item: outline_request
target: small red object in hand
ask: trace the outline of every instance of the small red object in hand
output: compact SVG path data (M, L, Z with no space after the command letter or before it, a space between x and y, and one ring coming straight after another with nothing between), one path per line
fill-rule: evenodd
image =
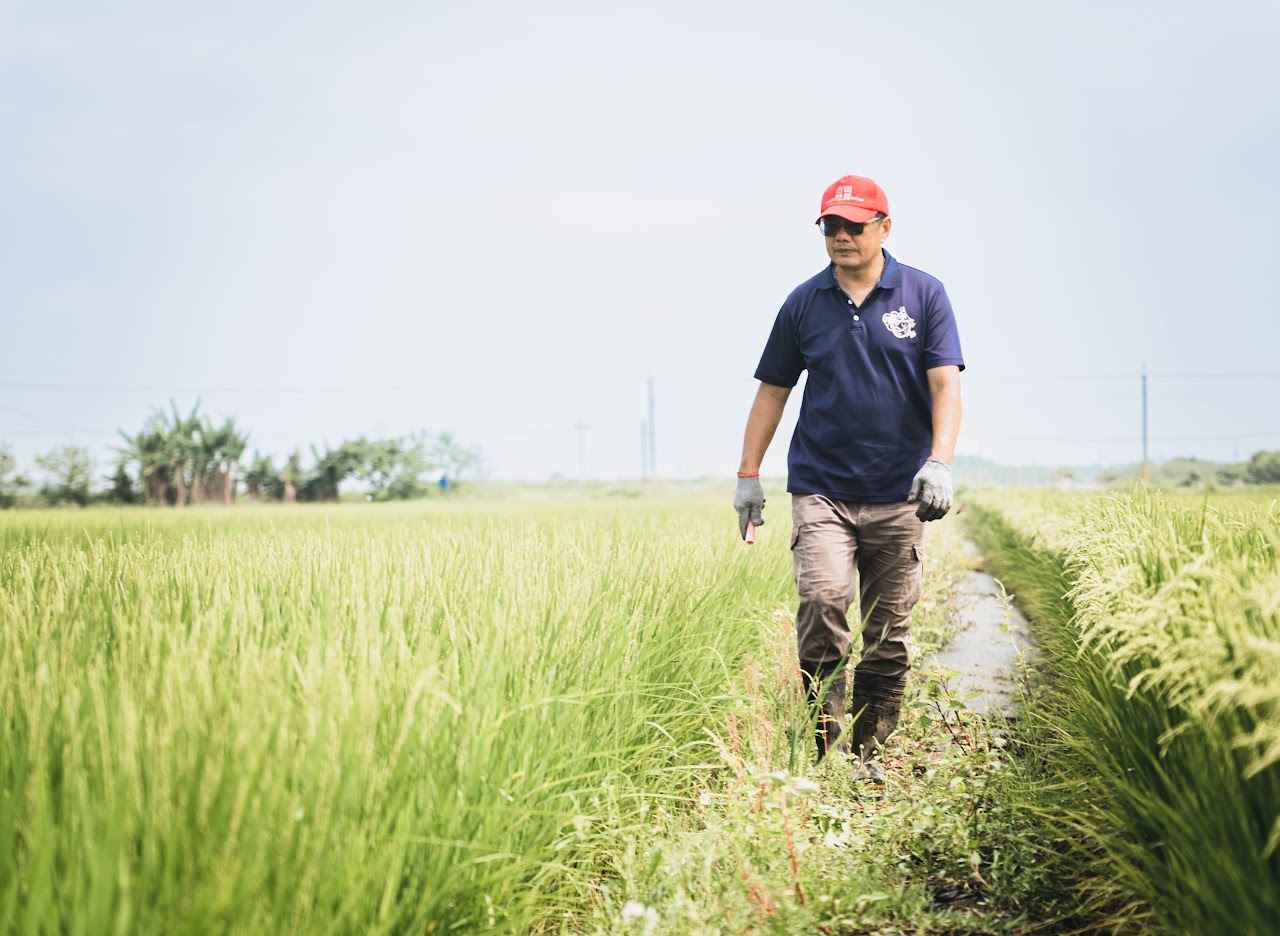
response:
M755 542L755 525L751 522L749 520L746 526L745 541L749 546Z

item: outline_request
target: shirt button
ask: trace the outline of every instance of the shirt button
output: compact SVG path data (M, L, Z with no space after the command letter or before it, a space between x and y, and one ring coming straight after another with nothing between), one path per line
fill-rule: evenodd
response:
M858 321L860 320L858 315L854 314L853 319L854 321Z

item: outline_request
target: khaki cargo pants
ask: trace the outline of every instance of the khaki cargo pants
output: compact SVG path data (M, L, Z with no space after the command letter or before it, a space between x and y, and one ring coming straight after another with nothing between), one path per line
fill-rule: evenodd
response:
M924 522L917 518L915 503L867 504L837 501L820 495L792 495L793 528L791 538L794 573L800 600L796 620L799 659L811 663L835 663L848 657L852 638L847 613L857 588L860 601L862 639L861 658L855 669L855 682L859 673L904 678L911 665L907 645L911 610L922 594Z

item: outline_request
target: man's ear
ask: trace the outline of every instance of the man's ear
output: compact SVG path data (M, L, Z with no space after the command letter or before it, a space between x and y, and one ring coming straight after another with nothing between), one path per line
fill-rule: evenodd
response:
M890 217L886 217L881 223L883 233L882 240L887 240L890 234L892 226L892 220Z

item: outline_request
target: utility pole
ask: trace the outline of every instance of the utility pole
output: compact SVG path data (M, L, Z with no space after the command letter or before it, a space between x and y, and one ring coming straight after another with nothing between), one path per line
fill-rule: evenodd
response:
M1141 415L1142 459L1141 478L1143 482L1150 482L1150 472L1148 442L1148 378L1146 365L1143 361L1141 373Z
M656 477L657 472L656 449L655 396L654 378L650 375L647 379L648 423L648 442L647 449L649 465L649 477Z
M586 436L590 426L584 423L580 418L573 428L575 429L578 435L578 480L581 481L585 480Z
M649 474L649 457L648 453L649 437L647 420L640 420L640 441L641 469L640 476L642 481L648 480Z

